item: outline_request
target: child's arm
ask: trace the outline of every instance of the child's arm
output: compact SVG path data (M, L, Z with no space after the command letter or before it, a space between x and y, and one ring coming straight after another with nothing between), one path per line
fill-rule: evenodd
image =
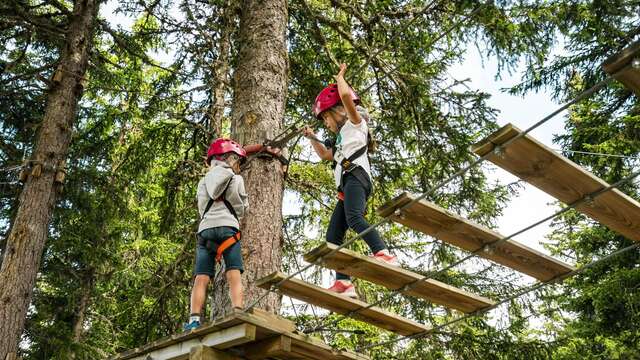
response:
M311 143L314 149L314 150L321 159L322 160L333 161L333 152L329 149L328 149L321 143L317 141L312 140ZM311 137L311 136L315 137L315 134L312 128L308 126L305 126L302 131L305 137Z
M226 198L233 207L240 220L243 218L246 213L249 206L248 197L245 188L243 178L239 175L234 175L233 180L230 187L227 191Z
M351 96L351 90L349 86L344 78L344 74L346 71L346 64L340 64L340 69L339 73L335 76L337 83L339 96L340 96L342 103L347 113L348 118L352 123L356 125L360 124L362 120L356 108L356 105L353 100Z
M288 160L283 153L281 149L277 147L273 148L269 146L265 146L261 144L252 144L250 145L246 145L243 147L248 155L256 154L257 153L261 153L267 156L270 156L277 159L284 166L288 165L289 161Z

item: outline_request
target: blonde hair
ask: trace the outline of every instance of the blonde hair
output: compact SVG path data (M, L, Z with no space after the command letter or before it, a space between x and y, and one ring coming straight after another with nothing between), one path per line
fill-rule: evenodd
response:
M370 118L368 110L362 106L358 105L357 107L356 105L356 109L362 119L368 123L370 122Z

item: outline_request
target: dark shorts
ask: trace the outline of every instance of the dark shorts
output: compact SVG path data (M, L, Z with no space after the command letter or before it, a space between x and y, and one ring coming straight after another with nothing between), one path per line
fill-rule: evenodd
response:
M216 263L215 259L216 253L207 249L199 240L196 249L196 260L195 264L194 275L198 275L203 274L212 277L215 275L215 267ZM236 242L222 253L225 265L225 271L234 270L239 270L242 274L244 271L241 250L240 242ZM214 227L202 231L197 235L205 240L211 240L219 244L236 233L236 229L229 227Z

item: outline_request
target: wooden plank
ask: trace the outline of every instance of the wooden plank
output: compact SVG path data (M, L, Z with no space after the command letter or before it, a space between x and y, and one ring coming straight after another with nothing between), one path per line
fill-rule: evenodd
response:
M256 327L253 325L244 323L239 325L219 331L215 333L207 335L201 340L202 344L210 347L214 347L218 349L226 349L241 344L254 341L256 337Z
M314 352L323 354L322 360L366 360L368 357L350 352L343 351L339 352L332 351L331 347L312 337L297 335L286 330L295 329L295 325L288 320L260 309L256 309L248 313L236 310L230 315L217 319L211 324L206 324L192 331L177 334L125 352L110 358L116 360L137 359L135 360L164 359L168 358L186 360L192 347L208 344L215 344L218 348L230 346L234 340L230 334L235 332L238 339L243 339L234 346L223 351L236 356L241 356L244 349L250 348L257 342L284 334L291 338L299 347L303 346ZM241 325L252 325L256 331L246 326L244 332ZM255 341L250 341L250 339L255 331Z
M146 360L150 359L155 360L185 360L189 358L191 348L196 346L201 345L199 339L192 339L174 344L145 353L132 358L134 360Z
M201 345L199 345L191 348L189 356L189 360L243 360L235 355L225 353L219 350L214 349Z
M535 186L567 204L573 203L587 195L600 190L608 186L606 182L527 135L516 140L504 148L500 156L493 154L488 159L497 165ZM636 201L617 189L613 189L594 198L593 201L580 203L576 209L613 230L634 241L640 241L640 204ZM475 153L482 156L492 150L494 146L503 144L522 132L513 125L508 124L489 137L472 148Z
M485 244L491 243L505 237L504 236L485 227L474 223L457 215L451 213L425 200L420 200L403 209L401 215L391 215L391 219L406 226L434 237L468 251L473 252L483 248ZM479 252L478 256L488 259L526 274L542 281L546 281L575 270L572 266L537 251L513 240L509 239L497 245L487 252ZM404 206L417 197L404 193L379 208L378 212L382 217L395 213L395 210Z
M214 347L217 349L225 349L242 344L254 341L255 339L256 327L252 324L241 324L209 334L201 338L195 338L169 345L147 353L133 359L145 359L149 356L154 360L180 360L189 358L191 348L199 346Z
M602 65L603 70L609 74L612 75L619 71L614 77L628 88L640 96L640 70L631 66L630 66L633 60L639 57L640 53L640 41L636 41L631 45L618 53L613 55L606 60Z
M296 331L296 325L294 322L277 315L269 312L262 309L257 308L253 308L249 310L252 315L263 320L267 323L273 328L277 328L279 331L284 332L292 333Z
M304 256L306 262L313 262L323 255L322 265L340 272L381 285L393 290L401 288L408 284L421 280L423 276L405 269L387 264L357 253L347 249L342 249L332 253L338 246L330 243L325 243ZM410 288L400 292L406 295L422 298L438 304L465 312L473 312L490 306L495 303L489 299L454 287L433 279L428 279L419 282Z
M236 310L234 310L231 314L217 319L212 323L203 324L202 326L194 330L186 332L181 332L155 341L140 347L123 352L111 358L113 360L126 360L131 359L140 354L147 353L159 349L195 338L202 338L209 334L241 324L246 323L256 326L256 339L261 339L285 332L290 329L289 325L284 326L282 322L278 322L270 321L266 318Z
M291 338L286 336L277 336L277 337L266 339L248 346L244 353L244 357L251 360L259 360L274 357L281 357L285 356L291 352Z
M359 300L348 298L297 279L293 278L286 281L279 286L279 290L285 295L299 299L308 303L322 307L341 314L346 314L350 312L367 306L367 304ZM403 335L410 335L429 330L429 327L401 317L376 307L354 313L352 317L390 331ZM279 282L285 279L286 275L276 272L257 281L256 285L265 289L269 289L271 285Z
M304 337L301 336L297 337L292 337L292 353L304 359L317 360L326 360L330 359L341 360L365 360L370 358L363 355L348 351L334 349L317 339L307 336Z
M336 350L319 340L309 336L302 336L293 334L289 334L263 340L246 346L243 353L243 357L251 360L272 359L283 359L328 360L366 360L368 357L353 352Z

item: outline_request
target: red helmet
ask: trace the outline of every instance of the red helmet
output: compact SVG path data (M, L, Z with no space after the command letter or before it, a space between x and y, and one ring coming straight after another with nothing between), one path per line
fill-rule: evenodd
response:
M336 84L330 84L318 94L314 103L313 107L313 111L316 117L320 120L320 116L324 111L328 110L336 105L341 103L341 101ZM357 106L360 102L360 99L354 91L350 88L351 98Z
M207 163L209 163L212 157L215 157L219 160L221 160L220 156L230 152L232 152L238 155L243 158L246 158L246 151L236 142L230 139L219 138L214 140L209 147L207 154Z

